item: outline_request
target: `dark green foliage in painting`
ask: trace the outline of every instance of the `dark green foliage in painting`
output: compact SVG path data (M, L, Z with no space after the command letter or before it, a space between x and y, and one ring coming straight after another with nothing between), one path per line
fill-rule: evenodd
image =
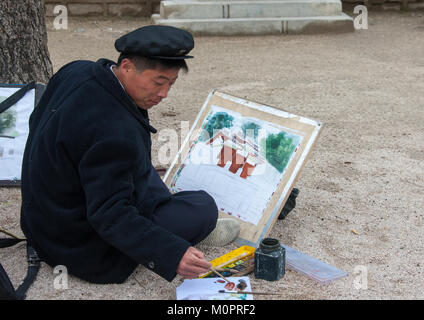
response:
M6 131L15 127L16 119L16 111L12 109L10 109L0 114L0 134L4 134Z
M219 130L225 128L229 128L233 126L233 122L234 118L232 116L225 112L218 112L210 118L207 123L204 129L205 129L208 135L209 136L204 136L204 140L209 139L207 138L212 138L214 133L216 134L218 129Z
M287 165L290 158L296 147L291 137L287 137L284 132L281 132L277 134L270 134L266 139L264 144L262 139L262 147L265 147L265 152L265 156L268 162L273 166L281 173L282 173Z

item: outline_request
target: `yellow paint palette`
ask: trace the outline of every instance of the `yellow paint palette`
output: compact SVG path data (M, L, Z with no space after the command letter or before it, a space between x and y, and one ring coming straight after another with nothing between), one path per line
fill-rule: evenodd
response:
M224 276L240 276L245 275L253 271L254 265L254 256L255 248L250 246L245 245L215 259L211 261L212 266L220 272ZM206 273L199 276L199 278L203 278L218 277L211 271Z

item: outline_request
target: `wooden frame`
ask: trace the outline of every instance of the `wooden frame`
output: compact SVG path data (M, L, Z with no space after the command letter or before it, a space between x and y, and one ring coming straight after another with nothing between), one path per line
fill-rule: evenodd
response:
M239 220L241 227L240 237L235 241L240 245L248 245L257 247L261 240L268 235L284 205L321 131L322 126L320 122L299 116L268 106L249 101L220 92L212 90L194 122L189 133L163 179L172 192L181 191L185 189L178 188L180 180L187 181L194 181L181 178L183 172L191 172L195 166L188 161L194 158L191 154L207 128L205 125L211 121L211 114L216 115L216 110L227 110L241 116L240 119L256 119L270 128L284 129L282 135L289 137L291 149L290 158L286 163L284 168L276 176L269 171L271 167L269 161L268 152L262 150L255 153L256 157L252 163L255 167L259 162L260 155L266 155L267 162L261 166L267 170L267 176L274 176L278 183L262 196L270 196L266 199L266 206L252 215L240 218L222 209L218 203L222 200L214 197L219 207L219 217L224 218L233 218ZM212 170L221 170L227 176L231 176L230 171L238 176L233 178L239 183L249 183L240 181L246 178L245 165L249 156L244 155L245 162L235 162L239 165L233 166L235 159L234 152L230 168L228 168L228 159L221 157L224 149L224 143L231 139L222 138L223 142L221 150L216 161L219 167ZM221 132L221 130L210 139L206 139L202 146L212 143ZM258 143L254 146L266 145L263 139L258 138ZM232 135L231 141L237 144L238 136ZM259 181L260 176L254 178L251 170L252 176L249 181ZM207 182L195 182L197 188ZM233 146L233 150L241 150L239 146ZM274 134L268 134L267 138L271 135L275 138ZM273 189L272 195L268 192Z

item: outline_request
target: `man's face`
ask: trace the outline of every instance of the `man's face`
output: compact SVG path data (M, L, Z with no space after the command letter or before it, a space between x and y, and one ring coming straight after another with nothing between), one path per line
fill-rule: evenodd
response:
M161 102L165 98L166 98L171 87L174 84L178 77L179 69L148 69L141 72L137 71L131 62L131 65L119 71L123 73L123 78L119 77L127 93L140 108L147 110Z

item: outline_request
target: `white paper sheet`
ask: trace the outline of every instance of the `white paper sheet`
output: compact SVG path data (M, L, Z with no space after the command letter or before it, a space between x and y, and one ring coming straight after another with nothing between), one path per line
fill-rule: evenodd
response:
M20 180L23 154L29 131L28 121L34 107L35 95L35 90L33 89L27 92L16 104L4 112L0 114L0 122L2 122L2 126L0 128L0 180ZM21 88L0 88L0 102L4 100Z
M193 190L203 190L209 193L215 200L219 210L244 221L257 225L261 218L264 211L281 180L303 137L290 129L265 121L254 118L245 118L236 112L216 106L212 106L212 110L202 125L204 136L200 136L192 142L189 152L182 165L173 178L170 189L174 192ZM292 142L292 151L287 152L289 158L284 170L277 169L267 160L266 141L269 136L275 136L282 134ZM227 121L227 127L216 130L211 134L207 134L209 122L225 120L212 120L219 114L223 114L232 121ZM245 129L248 124L258 127L257 132L252 129ZM237 159L233 157L237 153Z
M249 279L248 277L227 277L228 280L234 283L234 289L229 290L225 287L229 284L220 278L186 279L176 290L176 294L177 300L253 300L253 295L249 294L241 294L237 293L236 286L244 282L246 286L244 290L247 292L252 291ZM219 290L232 291L232 293L219 293Z

